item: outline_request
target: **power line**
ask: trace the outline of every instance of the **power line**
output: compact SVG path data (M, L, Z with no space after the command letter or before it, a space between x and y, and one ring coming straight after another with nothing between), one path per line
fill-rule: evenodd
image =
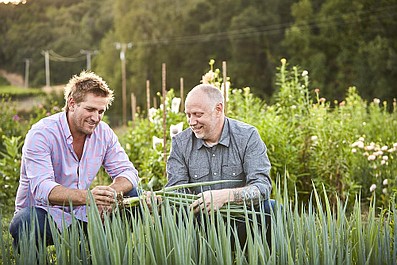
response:
M238 39L254 37L262 35L270 35L287 29L292 26L296 26L304 30L316 28L324 28L336 25L345 25L359 23L369 20L371 15L381 15L382 18L387 17L393 17L397 15L396 9L397 5L391 5L389 6L376 8L376 9L346 13L339 15L333 15L318 19L312 19L298 24L294 22L266 25L258 27L240 29L238 30L231 30L223 32L208 33L195 35L174 37L148 41L134 42L134 45L139 46L161 45L178 44L186 44L202 42L207 42L217 40ZM356 16L356 20L346 21L342 17L346 15L352 15Z
M74 55L67 57L63 56L58 54L52 50L49 50L49 58L51 61L68 62L75 62L82 61L86 59L86 57L85 55L80 53L80 52Z

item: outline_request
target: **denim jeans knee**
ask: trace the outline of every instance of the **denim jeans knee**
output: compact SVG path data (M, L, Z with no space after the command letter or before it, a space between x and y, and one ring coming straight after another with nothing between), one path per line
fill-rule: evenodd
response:
M29 230L32 226L32 221L36 223L35 227L36 233L36 238L42 238L46 237L47 244L53 244L52 235L48 219L48 213L43 209L35 207L29 207L20 210L15 214L11 221L9 228L10 233L12 236L14 241L13 242L14 246L17 248L20 237L25 229Z

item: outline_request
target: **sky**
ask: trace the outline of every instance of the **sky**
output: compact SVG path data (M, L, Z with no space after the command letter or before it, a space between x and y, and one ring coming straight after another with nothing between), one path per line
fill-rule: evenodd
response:
M0 5L1 3L8 4L18 4L20 3L25 4L26 2L26 0L0 0Z

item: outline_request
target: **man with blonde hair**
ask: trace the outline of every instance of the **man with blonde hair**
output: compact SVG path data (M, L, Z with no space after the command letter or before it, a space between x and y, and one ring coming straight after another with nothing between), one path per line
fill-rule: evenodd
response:
M33 212L37 217L39 227L35 229L43 239L46 235L47 243L52 244L52 237L48 221L50 215L61 232L64 224L69 227L73 218L77 219L82 226L86 226L87 218L86 206L90 191L96 204L102 213L110 210L115 201L116 193L130 193L138 184L138 173L120 144L117 137L113 131L102 119L106 111L113 101L113 92L102 78L91 72L82 71L79 75L73 76L65 87L65 104L64 111L45 118L34 124L28 133L22 150L21 173L15 204L15 213L10 225L10 232L14 239L14 245L17 245L23 227L30 227ZM112 180L111 185L90 187L102 165Z

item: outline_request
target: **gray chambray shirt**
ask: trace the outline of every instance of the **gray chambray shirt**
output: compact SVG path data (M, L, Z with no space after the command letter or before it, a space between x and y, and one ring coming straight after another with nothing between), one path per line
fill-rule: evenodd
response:
M213 189L235 188L250 185L258 187L264 199L269 199L272 187L270 178L269 176L271 165L267 155L267 149L256 128L252 126L242 122L225 117L225 122L219 143L212 147L207 146L203 140L196 138L190 127L186 129L172 138L172 149L167 164L168 186L190 183L219 180L241 180L241 182L234 182L217 184L209 186L198 187L189 189L194 193L199 193L206 190Z

